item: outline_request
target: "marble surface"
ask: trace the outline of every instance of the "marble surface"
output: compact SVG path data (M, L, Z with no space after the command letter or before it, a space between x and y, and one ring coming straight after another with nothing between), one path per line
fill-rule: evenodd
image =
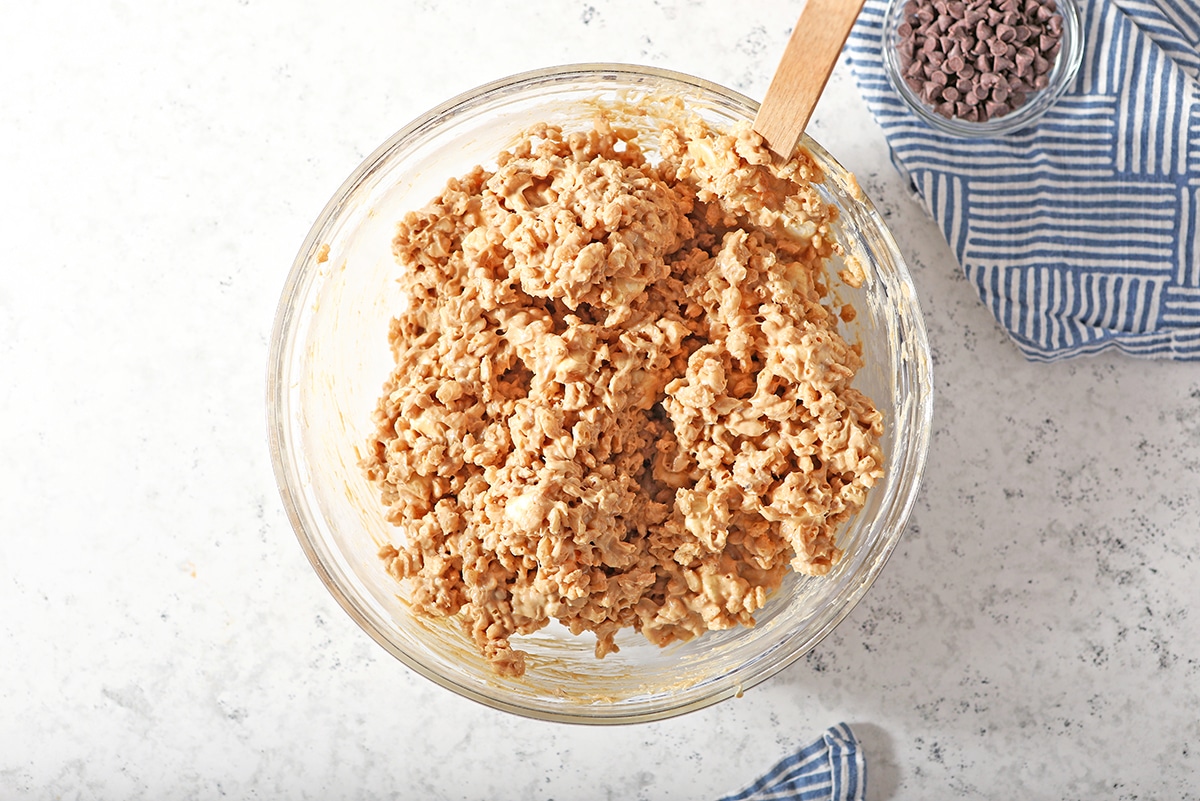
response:
M1200 616L1190 609L1200 590L1200 367L1105 356L1049 366L1024 363L972 293L935 228L892 170L882 137L843 66L835 73L811 131L851 168L887 216L912 269L930 329L939 398L927 477L905 538L866 599L815 652L741 698L673 720L616 729L529 722L467 702L418 677L383 652L338 607L304 560L280 505L268 461L263 403L267 339L280 286L311 221L345 176L387 135L433 104L482 82L527 68L585 60L633 61L691 72L761 97L800 6L795 2L593 0L589 2L299 2L228 0L153 4L103 0L93 3L12 5L0 30L0 184L5 194L0 298L0 798L155 798L706 799L733 791L837 720L856 725L867 751L871 798L1195 798L1200 762Z

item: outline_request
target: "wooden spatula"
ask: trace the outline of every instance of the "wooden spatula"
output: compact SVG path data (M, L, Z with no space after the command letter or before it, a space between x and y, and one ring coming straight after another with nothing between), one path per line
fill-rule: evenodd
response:
M783 159L790 158L796 147L833 69L854 22L861 10L864 0L807 0L763 100L753 125L771 151Z

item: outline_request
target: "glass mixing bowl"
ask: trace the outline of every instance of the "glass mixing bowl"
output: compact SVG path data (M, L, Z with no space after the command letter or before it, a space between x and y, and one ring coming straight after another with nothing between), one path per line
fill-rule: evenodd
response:
M393 365L388 339L389 321L400 300L391 245L396 221L440 193L447 179L489 162L524 128L541 120L586 128L591 116L587 101L626 93L676 96L711 123L720 126L755 116L756 104L748 98L692 76L643 67L601 64L561 67L522 74L481 87L438 106L393 135L351 175L320 214L299 251L281 296L271 341L268 384L269 441L276 476L287 513L312 566L339 603L370 636L407 666L450 690L494 707L534 718L573 722L618 723L658 719L714 704L763 681L809 651L847 615L875 579L899 539L916 494L929 443L932 401L930 354L916 294L894 239L853 178L813 141L804 142L827 174L821 193L842 211L836 236L867 273L861 290L839 285L834 264L830 276L833 291L856 306L858 315L844 333L862 344L865 365L854 384L873 398L885 417L886 477L870 491L866 505L839 533L846 556L829 575L817 579L791 574L757 617L757 627L722 631L660 649L630 630L618 635L619 652L596 660L592 635L576 637L556 623L533 635L513 638L513 646L528 652L526 675L516 679L496 675L454 621L417 618L406 603L407 588L390 577L376 552L395 535L376 492L358 465L382 385Z

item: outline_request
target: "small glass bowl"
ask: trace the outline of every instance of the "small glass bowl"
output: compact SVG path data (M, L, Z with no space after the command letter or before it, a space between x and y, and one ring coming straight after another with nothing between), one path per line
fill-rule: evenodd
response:
M899 40L898 28L905 18L904 10L907 0L890 0L883 26L882 56L885 70L891 84L918 117L940 132L961 138L988 138L1001 136L1028 127L1043 116L1071 86L1082 62L1084 37L1080 16L1074 0L1056 0L1057 8L1063 19L1063 30L1059 52L1048 76L1049 81L1046 87L1029 95L1023 105L1003 116L982 122L975 122L942 116L921 99L903 79L897 44Z
M715 632L661 649L631 630L618 633L619 652L597 661L592 636L574 636L557 623L512 643L528 653L526 675L518 678L497 676L454 620L432 620L415 615L407 600L410 589L387 574L377 552L399 534L386 520L379 496L358 465L381 388L395 363L388 342L389 321L402 301L391 246L397 220L439 194L448 179L490 162L523 130L541 121L579 130L590 125L595 99L672 96L717 127L755 117L757 103L707 81L664 70L609 64L549 68L498 81L452 99L407 125L367 158L329 201L302 244L282 292L270 344L267 395L269 447L283 502L304 552L331 594L367 633L404 664L447 689L496 708L539 719L584 723L623 723L664 718L730 698L776 673L814 647L846 616L873 583L900 537L920 483L930 438L932 406L931 359L921 311L906 266L885 224L849 174L812 140L803 141L827 176L817 190L842 213L833 233L866 273L860 289L843 285L831 264L829 288L859 311L843 334L862 345L864 364L854 385L874 399L885 418L885 477L870 491L864 508L838 532L845 556L829 575L817 579L791 574L761 610L755 627ZM650 148L657 140L655 118L645 105L629 123L644 131Z

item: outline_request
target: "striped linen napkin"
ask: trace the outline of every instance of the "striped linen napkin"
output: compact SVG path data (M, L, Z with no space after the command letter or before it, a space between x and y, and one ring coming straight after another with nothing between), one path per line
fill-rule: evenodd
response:
M1200 0L1078 0L1085 41L1083 62L1073 86L1041 120L1024 130L996 139L959 140L936 132L910 111L888 82L880 56L886 0L868 0L845 48L858 86L888 141L893 161L942 230L966 276L988 308L1029 360L1047 361L1114 348L1134 356L1200 361Z
M866 790L866 767L858 741L848 725L842 723L828 729L821 737L781 761L756 782L738 793L724 797L719 801L863 801Z

